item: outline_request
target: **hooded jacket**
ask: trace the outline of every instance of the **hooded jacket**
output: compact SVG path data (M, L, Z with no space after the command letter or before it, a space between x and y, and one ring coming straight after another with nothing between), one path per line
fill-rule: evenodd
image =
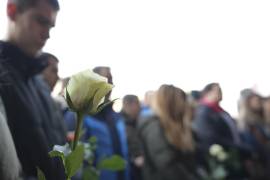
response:
M47 122L48 122L48 114L45 110L45 103L42 102L42 98L37 85L36 84L34 76L42 71L46 66L46 64L34 58L30 57L14 45L8 42L0 41L0 62L3 67L0 78L0 92L6 111L7 118L11 133L12 134L19 159L26 177L32 176L36 176L36 168L39 167L44 173L47 180L54 179L61 179L62 175L55 160L51 159L47 153L52 149L52 142L50 142L49 129Z

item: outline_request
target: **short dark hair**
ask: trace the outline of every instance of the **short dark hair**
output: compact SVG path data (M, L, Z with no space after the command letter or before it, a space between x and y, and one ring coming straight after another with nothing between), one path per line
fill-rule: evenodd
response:
M42 0L40 0L9 0L9 2L15 3L17 5L18 9L19 12L23 12L28 9L32 7L36 6L36 4L40 1ZM44 1L48 2L57 12L60 8L58 1L59 0L43 0Z
M204 96L205 95L212 90L214 90L212 89L216 86L219 86L219 83L213 82L215 83L210 83L206 85L202 91L201 95Z
M113 80L112 78L111 71L110 67L106 66L98 66L94 68L93 71L94 72L102 76L104 76L108 79L108 83L111 84L113 84ZM101 72L105 70L107 73L106 75Z
M104 69L108 69L110 72L110 67L106 66L98 66L94 68L93 67L93 72L97 73L98 74Z
M132 94L128 95L125 95L123 99L123 103L125 103L129 104L135 102L139 102L139 98L135 95L130 95Z
M39 58L43 61L48 61L49 58L51 58L57 62L58 63L59 62L58 58L54 55L46 52L43 52L40 56Z

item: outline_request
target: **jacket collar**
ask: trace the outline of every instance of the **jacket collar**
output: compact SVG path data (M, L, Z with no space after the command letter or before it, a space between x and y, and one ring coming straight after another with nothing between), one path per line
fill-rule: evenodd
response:
M200 101L201 104L206 106L213 110L215 110L213 111L220 113L218 112L223 112L224 110L220 107L219 103L211 102L205 98L202 98Z
M39 73L47 66L47 62L39 59L37 58L31 57L26 54L20 49L15 45L9 42L0 41L0 59L1 63L6 64L7 64L18 70L21 74L27 78L33 77L35 75Z

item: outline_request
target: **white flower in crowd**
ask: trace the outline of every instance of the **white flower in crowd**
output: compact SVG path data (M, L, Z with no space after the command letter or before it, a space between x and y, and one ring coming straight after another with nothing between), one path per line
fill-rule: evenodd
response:
M226 153L223 151L221 152L217 155L217 159L220 161L223 161L227 159L228 157L227 153Z
M86 70L72 76L67 85L65 97L69 106L72 110L76 112L80 112L84 114L91 114L91 115L95 114L101 110L104 107L105 103L104 105L105 96L112 90L113 86L112 84L107 83L107 78L101 76L97 74L90 70Z
M210 148L210 150L209 150L211 155L213 156L217 156L218 153L222 151L223 151L223 147L217 144L213 144Z
M215 157L220 161L222 161L226 160L228 156L224 150L223 147L217 144L213 144L210 148L209 150L210 154L211 155Z

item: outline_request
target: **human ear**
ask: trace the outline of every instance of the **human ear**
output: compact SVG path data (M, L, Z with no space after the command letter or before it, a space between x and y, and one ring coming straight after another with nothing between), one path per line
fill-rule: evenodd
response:
M14 21L17 13L17 8L16 4L12 3L8 3L7 6L7 15L10 19Z

